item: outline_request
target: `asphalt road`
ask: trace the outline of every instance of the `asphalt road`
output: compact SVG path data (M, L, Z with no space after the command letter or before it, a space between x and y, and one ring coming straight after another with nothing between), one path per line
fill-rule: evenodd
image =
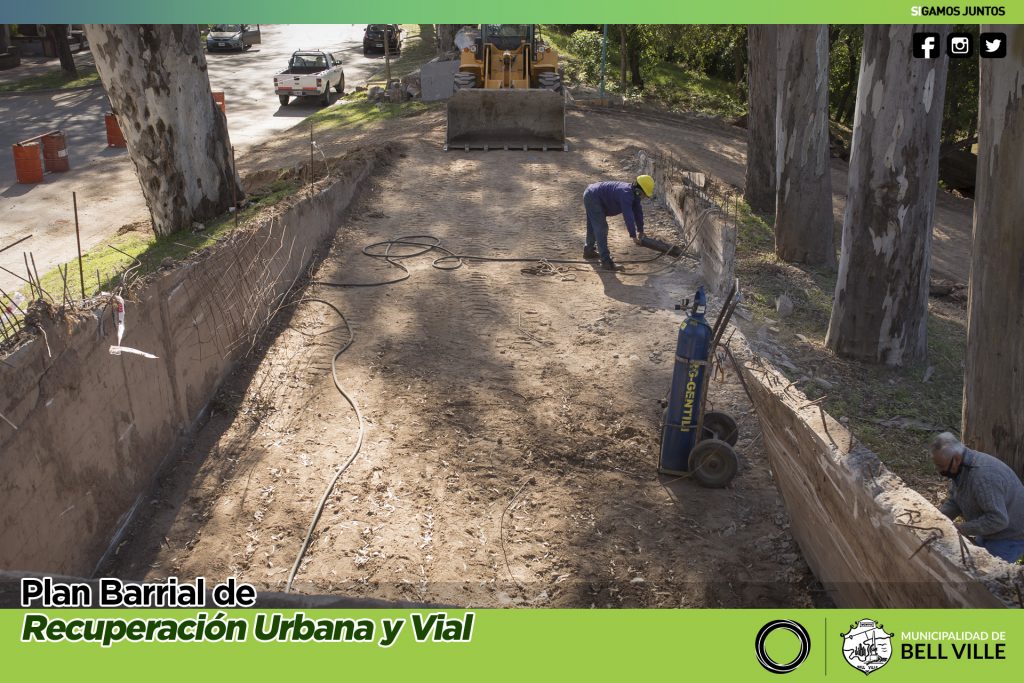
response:
M122 225L149 218L133 168L125 150L106 147L103 114L110 109L102 87L76 91L19 95L0 95L0 225L0 248L30 234L33 238L0 255L0 266L24 275L23 251L32 251L40 274L73 258L76 252L71 194L76 191L84 250L112 236ZM342 55L348 92L380 68L382 56L362 56L363 25L269 25L262 27L262 43L243 53L213 53L206 55L212 89L225 91L228 129L238 155L321 109L317 99L310 98L282 107L272 89L272 75L284 68L293 50L318 47ZM67 135L71 172L46 175L43 184L18 185L10 149L12 143L58 128ZM8 292L25 284L16 277L0 270L0 287Z

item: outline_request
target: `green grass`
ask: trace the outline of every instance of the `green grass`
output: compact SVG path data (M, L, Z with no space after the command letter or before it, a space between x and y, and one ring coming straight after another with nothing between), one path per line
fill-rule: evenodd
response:
M204 231L196 232L185 230L163 237L158 237L141 229L120 234L82 254L86 296L93 296L99 291L110 291L120 284L124 271L138 260L142 265L133 272L133 276L144 276L157 270L167 258L177 263L199 250L212 246L235 228L234 213L228 213L206 223ZM275 182L259 196L250 195L250 203L239 211L239 224L258 212L276 204L306 185L299 179L283 179ZM55 268L40 276L43 287L59 305L62 301L64 283L59 269ZM78 263L76 259L67 264L69 298L82 298ZM31 299L27 283L20 291L26 298Z
M561 58L566 59L578 59L578 56L569 50L569 34L562 31L558 25L552 25L547 24L538 26L542 40L556 50ZM609 72L611 67L612 61L609 55ZM610 35L609 40L609 44L611 47L612 40Z
M687 70L676 64L663 62L654 68L653 73L648 76L645 85L645 91L649 92L651 97L673 108L719 116L725 119L736 119L746 113L747 107L745 95L736 84L713 78L693 70Z
M41 90L62 89L68 89L96 85L100 82L97 72L91 67L78 68L78 78L68 80L60 69L53 70L45 74L30 77L13 82L0 84L0 92L29 92Z
M436 55L436 42L433 24L401 24L404 34L401 53L398 57L391 55L391 77L399 79L414 72ZM382 59L382 67L367 78L367 83L384 85L386 75Z
M744 291L746 308L754 314L753 327L778 326L777 343L799 370L778 367L791 381L810 375L824 378L832 385L828 388L806 381L797 386L811 400L825 397L821 405L836 419L844 417L857 439L880 456L889 468L913 486L935 487L936 477L927 455L929 441L936 430L959 430L963 381L962 363L966 346L965 313L951 304L932 302L927 323L927 362L897 369L839 359L824 346L837 276L834 272L797 266L783 262L775 256L771 218L754 214L745 203L740 203L736 271ZM774 299L785 291L794 300L795 311L780 321ZM892 426L879 423L898 417L916 421L917 425ZM929 383L921 381L928 365L936 367Z
M637 94L627 83L628 95L632 98L638 96L643 100L658 102L672 109L709 114L728 119L738 118L747 111L746 94L736 84L711 77L693 70L687 70L677 64L663 61L644 74L645 84L643 91ZM572 75L580 76L580 70L572 66L581 58L570 50L570 36L562 31L558 25L544 25L541 32L544 39L557 51L566 67L567 78ZM605 92L621 94L618 43L617 35L609 35ZM594 82L584 81L585 85L595 87L599 85L599 80Z
M316 113L309 118L317 129L329 128L358 128L392 119L415 116L431 109L439 108L442 103L425 103L420 100L412 100L398 104L388 103L374 103L367 100L365 91L347 97L345 101Z

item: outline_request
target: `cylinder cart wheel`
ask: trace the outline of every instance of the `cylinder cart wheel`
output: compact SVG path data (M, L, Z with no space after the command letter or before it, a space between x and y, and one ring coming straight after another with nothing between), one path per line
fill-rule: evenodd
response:
M731 447L736 445L738 438L738 426L735 420L729 415L722 412L710 411L704 414L702 430L703 432L703 439L716 439L727 442Z
M727 442L716 439L705 439L696 445L689 455L689 469L695 479L703 486L709 488L723 488L734 478L738 469L738 459L733 449Z

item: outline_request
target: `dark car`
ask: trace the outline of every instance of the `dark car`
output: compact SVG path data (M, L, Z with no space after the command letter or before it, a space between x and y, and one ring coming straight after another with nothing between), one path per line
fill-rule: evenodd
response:
M261 33L259 25L233 24L218 24L212 26L206 38L206 46L208 51L225 50L236 50L243 51L249 49L252 45L261 43Z
M384 53L385 49L384 42L384 36L386 31L388 38L388 51L393 54L398 54L401 50L401 35L402 29L396 24L370 24L364 29L363 48L363 54L365 55L371 52L379 52Z

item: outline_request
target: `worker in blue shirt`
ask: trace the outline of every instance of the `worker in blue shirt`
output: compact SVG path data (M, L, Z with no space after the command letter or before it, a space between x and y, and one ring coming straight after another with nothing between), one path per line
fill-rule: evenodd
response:
M653 198L654 192L654 179L648 175L639 175L633 183L614 181L597 182L588 186L583 195L583 201L586 214L586 240L584 250L584 259L600 259L603 269L615 271L617 268L609 252L607 244L608 226L607 217L622 214L629 236L639 245L644 235L644 221L641 203L643 197Z

